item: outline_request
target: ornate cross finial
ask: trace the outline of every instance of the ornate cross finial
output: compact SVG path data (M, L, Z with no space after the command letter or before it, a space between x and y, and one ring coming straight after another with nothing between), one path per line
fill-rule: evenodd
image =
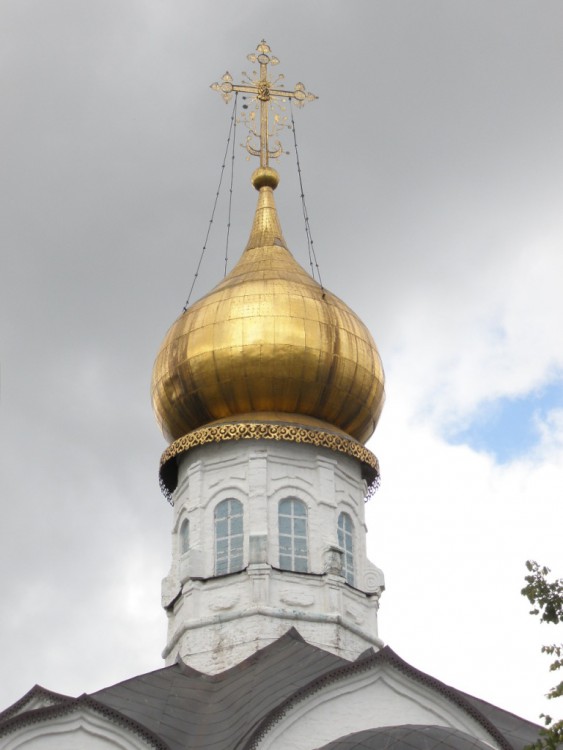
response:
M250 130L247 140L246 147L249 153L260 158L260 167L268 167L269 158L279 157L283 151L280 141L276 139L274 148L270 149L269 140L277 134L279 127L283 126L285 118L276 113L273 117L273 122L269 122L270 105L281 103L288 99L294 99L297 106L301 107L307 102L318 98L313 94L307 91L303 83L297 83L293 91L288 91L283 88L283 73L273 80L268 77L268 65L278 65L279 60L271 54L271 48L263 39L257 47L257 51L246 56L249 61L260 65L260 74L253 72L252 77L243 71L246 82L234 85L232 76L226 71L220 82L213 83L210 88L220 92L227 103L231 100L233 92L241 92L251 94L252 100L256 105L255 109L243 118ZM252 145L253 137L259 141L259 149ZM256 121L256 111L259 107L259 132Z

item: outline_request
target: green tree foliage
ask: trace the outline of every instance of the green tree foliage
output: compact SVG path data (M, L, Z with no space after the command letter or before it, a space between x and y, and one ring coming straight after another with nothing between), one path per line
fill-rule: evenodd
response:
M563 624L563 579L557 579L550 582L547 578L550 572L549 568L540 566L536 561L527 561L526 566L529 573L525 578L526 585L521 592L529 601L534 608L529 613L540 617L540 622L555 624ZM546 727L540 730L540 737L536 743L529 750L554 750L563 744L563 720L554 721L550 715L541 714ZM542 646L542 652L554 658L550 666L550 671L556 671L563 668L563 644ZM552 699L563 696L563 679L548 692L547 697Z

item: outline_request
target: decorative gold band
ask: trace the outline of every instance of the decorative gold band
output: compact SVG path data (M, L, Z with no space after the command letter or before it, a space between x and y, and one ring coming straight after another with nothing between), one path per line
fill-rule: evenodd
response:
M300 443L323 447L353 457L361 462L364 476L369 485L368 496L372 495L379 483L379 464L376 456L361 444L352 439L322 430L293 425L264 422L240 422L205 426L188 433L171 444L162 455L160 463L160 482L163 493L170 500L177 483L176 457L198 446L226 441L247 440L270 440Z

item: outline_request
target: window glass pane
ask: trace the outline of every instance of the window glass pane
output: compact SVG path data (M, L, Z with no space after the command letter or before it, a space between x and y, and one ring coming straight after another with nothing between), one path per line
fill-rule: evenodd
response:
M226 574L243 568L243 542L244 538L243 517L243 507L241 502L233 498L229 498L218 504L215 509L215 570L217 574Z
M338 518L338 540L339 546L344 550L343 563L343 574L348 583L354 585L354 569L353 546L353 526L351 518L347 513L341 513Z
M243 548L243 537L242 535L239 535L231 537L231 548L233 552L233 553L237 552Z
M217 519L222 518L226 518L228 514L228 501L222 501L216 508L215 512L215 516Z
M287 498L279 502L278 511L279 551L280 568L288 570L302 572L307 572L308 568L307 519L307 509L305 504L296 498Z
M296 539L294 543L294 554L299 556L306 557L307 553L307 541L304 539Z
M279 513L282 514L287 515L291 515L291 509L292 501L290 500L284 500L280 502L279 507Z
M242 505L239 501L235 499L231 499L229 502L229 514L232 516L238 515L242 515Z
M291 570L291 557L288 555L284 555L280 554L280 568L286 570Z
M187 519L183 519L180 530L180 554L184 554L188 551L189 547L189 523Z
M291 534L291 520L286 517L280 516L279 521L279 529L280 533L285 534Z
M217 538L216 543L216 550L218 555L220 554L227 555L228 551L228 542L229 542L228 538Z
M291 537L285 536L280 535L279 539L279 543L280 553L286 554L290 554L291 552L292 545L291 541Z
M242 516L236 516L231 519L231 526L230 530L231 534L242 534L243 526L243 520Z

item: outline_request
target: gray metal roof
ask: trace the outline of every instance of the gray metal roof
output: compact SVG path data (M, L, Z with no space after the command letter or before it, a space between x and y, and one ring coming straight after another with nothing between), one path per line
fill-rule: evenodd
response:
M497 707L483 700L458 691L465 697L468 702L475 706L479 712L493 723L512 745L517 750L522 750L537 740L540 727L536 724Z
M135 677L87 696L75 699L49 692L37 686L0 716L0 736L7 734L23 724L40 722L85 705L142 736L156 748L171 750L199 749L220 750L252 750L272 725L296 705L327 685L374 668L377 664L388 663L413 679L446 696L480 723L504 750L521 750L536 739L539 727L483 701L460 692L411 667L387 647L377 652L369 650L352 663L305 642L293 628L286 635L227 671L214 675L203 674L181 663ZM440 743L443 750L481 750L483 744L463 733L438 727L410 727L406 726L354 733L327 745L325 750L380 750L392 745L398 750L431 750ZM49 702L49 706L37 708L37 699Z
M483 742L459 730L433 725L402 725L365 730L347 735L325 745L317 750L449 750L490 750L490 746Z
M223 750L244 746L244 742L257 725L298 689L340 666L348 664L345 660L305 643L296 631L290 631L286 635L231 669L217 675L208 676L179 664L137 677L93 694L92 697L142 724L162 738L172 750L191 748L211 748Z

